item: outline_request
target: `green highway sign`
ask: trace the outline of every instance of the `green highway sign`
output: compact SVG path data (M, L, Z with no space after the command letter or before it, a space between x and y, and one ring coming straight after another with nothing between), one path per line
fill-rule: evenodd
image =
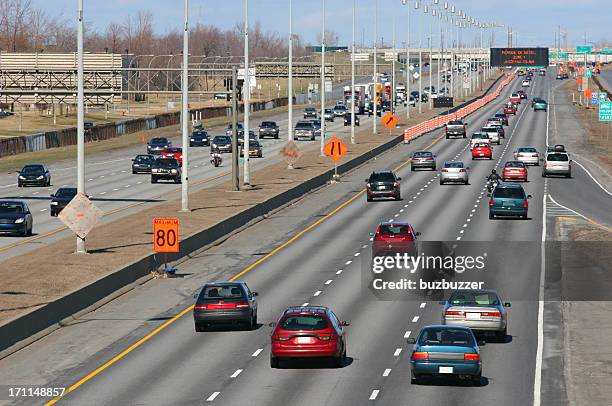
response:
M558 53L557 56L559 59L566 59L568 58L568 54L566 53Z
M600 92L599 95L600 101L603 102L605 101L607 97L607 93L605 92Z
M591 69L587 69L585 73L585 77L587 78L591 78L592 77L592 73Z
M601 101L599 106L599 121L612 121L612 101Z
M591 54L592 50L592 47L590 46L577 46L576 48L576 52L578 53L582 53Z
M601 50L600 53L603 54L612 54L612 49L603 49L605 50Z

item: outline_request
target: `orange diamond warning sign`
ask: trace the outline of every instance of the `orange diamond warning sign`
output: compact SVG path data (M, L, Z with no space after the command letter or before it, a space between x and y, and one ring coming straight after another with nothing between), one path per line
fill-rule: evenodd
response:
M324 148L324 153L335 161L340 160L343 155L348 151L348 147L338 138L334 136L329 141Z

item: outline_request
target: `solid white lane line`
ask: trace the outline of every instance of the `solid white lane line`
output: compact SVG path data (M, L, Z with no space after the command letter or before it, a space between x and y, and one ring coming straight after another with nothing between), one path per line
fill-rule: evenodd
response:
M382 375L384 377L388 377L391 372L391 370L392 369L389 368L385 369L385 370Z
M229 377L234 378L235 378L244 370L242 369L238 369Z
M414 316L412 320L413 323L415 323L419 320L419 316Z
M323 292L319 290L315 292L313 296L316 297L318 296Z
M256 357L264 350L261 348L257 349L252 355L252 357Z
M326 281L325 284L326 285L328 285L332 283L334 281L330 279Z
M377 397L380 391L378 390L373 390L369 398L369 400L375 400Z
M573 162L579 165L595 183L606 193L611 196L612 196L612 193L609 191L603 186L601 184L584 166L574 159L573 158Z
M397 348L394 353L394 356L397 357L401 354L402 350L402 348Z
M215 392L213 392L206 400L207 402L211 402L215 400L214 399L221 393L217 391Z

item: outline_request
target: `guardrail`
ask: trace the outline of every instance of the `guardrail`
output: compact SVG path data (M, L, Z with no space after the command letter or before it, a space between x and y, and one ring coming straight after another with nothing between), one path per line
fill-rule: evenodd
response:
M76 126L62 129L44 132L23 136L0 139L0 157L10 156L28 152L32 152L72 145L77 145L77 131ZM157 115L93 126L85 135L85 143L101 141L143 131L175 125L180 123L180 112L172 112ZM197 116L202 119L227 116L231 116L231 109L227 107L207 107L198 109L190 109L190 115ZM277 98L266 102L259 102L251 103L251 111L260 111L288 105L288 98ZM239 105L239 111L244 112L244 105Z
M467 116L498 97L503 89L515 76L514 72L505 79L504 79L493 93L488 94L449 114L443 114L404 130L404 143L410 143L411 140L420 136L423 134L444 126L450 121L461 119Z

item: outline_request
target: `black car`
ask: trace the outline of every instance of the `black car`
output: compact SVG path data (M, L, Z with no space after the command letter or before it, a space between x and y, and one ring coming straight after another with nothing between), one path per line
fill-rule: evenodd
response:
M244 282L215 282L211 283L207 283L196 296L196 299L193 312L194 322L196 332L202 332L207 325L218 324L245 324L250 330L257 326L257 304L256 300L257 292L252 292Z
M496 113L494 117L499 118L504 126L508 126L509 124L509 122L508 115L504 113Z
M244 134L244 128L243 123L237 123L237 132L238 136L240 136ZM231 137L233 134L232 128L232 124L231 123L227 125L226 130L226 135Z
M211 152L216 150L220 153L232 153L232 140L231 136L223 135L219 135L214 137L211 143Z
M249 138L250 142L254 142L258 141L258 139L256 135L253 131L249 130ZM244 132L243 132L239 134L237 138L238 145L241 146L244 144Z
M272 121L263 121L259 127L259 136L260 138L269 137L273 137L274 139L278 139L279 137L279 128L276 122Z
M31 186L41 186L43 187L51 185L51 176L48 167L44 164L28 164L23 167L18 176L18 187Z
M95 123L91 122L84 122L84 134L87 135L91 135L93 132L93 128L95 127Z
M413 91L412 90L411 95L416 101L424 102L422 103L428 102L428 94L426 93L421 93L419 98L419 91Z
M305 108L304 110L303 117L304 119L313 118L317 118L317 112L315 108Z
M160 180L172 180L176 183L181 183L181 167L178 159L174 158L157 158L154 163L151 170L151 183L156 183Z
M61 187L54 194L50 194L52 199L50 205L50 215L54 217L58 215L70 202L77 194L77 188L67 187Z
M147 145L147 154L161 154L164 150L172 145L171 141L164 137L157 137L151 139Z
M148 174L151 173L151 169L153 164L155 160L155 156L151 154L138 154L132 161L132 174L144 173Z
M17 201L0 201L0 233L9 233L18 234L22 236L28 236L32 234L33 222L33 218L29 208L25 202Z
M350 114L346 114L344 117L344 126L349 126L351 125L352 115ZM360 124L358 115L355 115L355 126L359 126Z
M392 171L382 171L380 172L373 172L368 179L365 179L366 185L366 197L368 202L372 201L374 198L387 197L391 197L397 200L401 200L400 185L401 178L396 176Z
M210 146L210 140L206 131L202 130L197 130L192 132L189 145L191 147L198 146L202 147L203 146Z

